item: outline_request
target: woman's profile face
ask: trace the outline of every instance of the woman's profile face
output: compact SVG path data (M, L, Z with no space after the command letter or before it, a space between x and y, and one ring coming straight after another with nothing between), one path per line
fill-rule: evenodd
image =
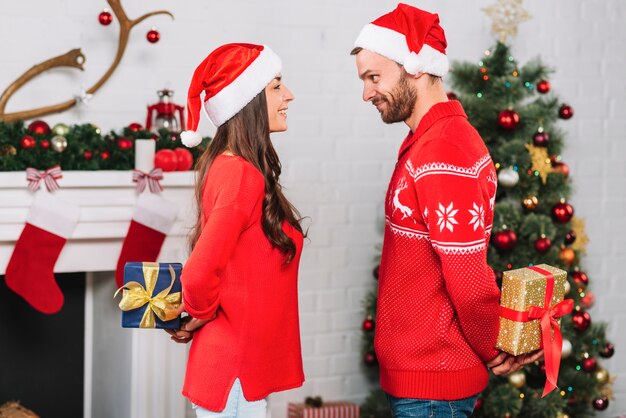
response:
M282 83L282 76L279 74L266 86L265 91L267 106L270 132L282 132L287 130L287 111L289 102L293 100L294 97L290 90Z

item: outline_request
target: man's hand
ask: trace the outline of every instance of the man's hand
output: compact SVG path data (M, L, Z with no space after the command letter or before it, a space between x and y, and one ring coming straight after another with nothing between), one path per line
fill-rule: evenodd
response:
M543 349L534 352L523 354L516 357L504 352L500 352L494 359L487 363L487 365L494 374L500 376L505 376L513 373L519 370L527 364L540 360L543 356Z
M190 342L193 338L193 334L196 330L200 328L208 322L216 318L214 317L210 319L200 319L194 318L190 316L185 317L181 318L181 325L178 330L168 329L164 330L170 335L172 340L178 343L186 344ZM180 315L184 310L182 303L177 309L177 315Z

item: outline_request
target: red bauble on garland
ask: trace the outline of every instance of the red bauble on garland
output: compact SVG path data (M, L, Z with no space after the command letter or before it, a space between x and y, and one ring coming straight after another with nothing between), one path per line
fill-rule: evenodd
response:
M552 211L552 216L555 221L559 223L564 224L570 221L574 214L574 208L563 199L560 202L553 206Z
M572 322L575 329L579 331L584 331L588 329L590 325L591 321L591 317L587 312L583 311L577 311L572 314Z
M576 233L573 231L569 231L565 236L564 241L566 245L569 245L575 242L576 238Z
M151 43L157 43L160 39L160 33L153 27L147 34L146 36L147 40Z
M170 149L163 149L156 152L155 156L154 163L155 168L160 168L166 172L176 171L178 163L178 158L176 152Z
M106 9L100 13L98 17L99 23L104 26L107 26L112 23L113 19L113 18L112 14L107 10L109 9Z
M567 164L561 161L555 160L553 159L551 164L555 172L560 173L566 178L569 176L569 171L570 173L569 167Z
M515 246L517 242L517 237L514 231L506 229L507 230L502 230L495 233L492 238L494 244L497 249L501 251L508 251L512 250Z
M534 243L534 247L536 251L543 254L549 250L552 244L550 239L545 236L546 235L541 235L541 237L537 239Z
M508 109L500 112L498 116L498 125L507 130L513 130L518 126L520 122L520 118L518 114L512 110Z
M567 104L563 104L559 109L559 117L566 120L571 118L574 114L573 108Z
M107 151L102 151L101 155L100 156L101 159L107 161L105 160L109 160L110 156L110 153Z
M117 144L120 149L125 151L133 148L133 142L131 139L127 138L120 138L117 140Z
M29 135L25 135L21 138L20 143L20 147L23 149L30 149L35 147L36 143L35 139L31 136Z
M542 94L545 94L549 92L551 87L549 82L546 80L542 80L537 83L537 91Z
M91 160L93 156L93 153L90 151L84 151L83 156L85 160Z
M193 165L193 156L189 150L185 148L179 147L174 150L176 154L177 158L177 166L176 171L186 171L190 170Z
M580 302L582 307L586 309L590 309L594 305L595 301L595 297L593 293L591 291L587 290L585 292L585 296L581 298Z
M375 324L374 320L370 317L369 317L363 321L362 325L362 329L366 332L369 332L374 330Z
M580 286L585 287L588 285L588 280L587 274L581 271L575 271L572 273L572 277L575 283Z
M144 129L142 125L138 123L135 122L128 125L128 129L134 132L136 132Z
M29 124L27 129L31 133L35 134L46 135L50 134L51 130L50 126L44 121L42 120L35 120Z
M366 352L363 359L366 365L371 366L376 365L377 359L374 353L372 352Z
M585 359L584 359L582 363L582 367L584 371L590 372L595 371L597 367L597 362L595 358L593 357L589 357Z

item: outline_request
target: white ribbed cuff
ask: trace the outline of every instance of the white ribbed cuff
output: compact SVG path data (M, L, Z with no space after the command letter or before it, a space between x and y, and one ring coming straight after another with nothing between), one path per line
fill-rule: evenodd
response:
M36 193L31 207L27 216L26 221L32 225L64 238L67 239L71 236L78 222L80 215L80 206L62 201L43 189Z
M169 232L177 218L178 212L178 206L175 204L161 197L151 193L142 193L137 200L133 216L133 220L141 224L165 234Z

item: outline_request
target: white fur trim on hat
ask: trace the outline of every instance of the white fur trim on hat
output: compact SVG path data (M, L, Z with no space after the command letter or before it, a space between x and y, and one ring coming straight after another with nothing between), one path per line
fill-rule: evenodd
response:
M412 75L421 72L443 77L448 73L449 64L447 56L424 43L419 53L411 52L407 45L406 39L404 35L391 29L376 25L370 23L364 26L355 42L355 47L360 47L379 54L396 62L404 66L405 70Z
M423 73L427 73L436 76L443 77L448 73L449 67L448 57L425 43L417 55L413 51L407 56L402 64L408 73L412 74Z
M245 107L258 94L280 73L282 66L280 58L268 47L264 45L264 48L256 59L233 81L219 92L204 103L204 107L210 119L215 126L219 127Z

